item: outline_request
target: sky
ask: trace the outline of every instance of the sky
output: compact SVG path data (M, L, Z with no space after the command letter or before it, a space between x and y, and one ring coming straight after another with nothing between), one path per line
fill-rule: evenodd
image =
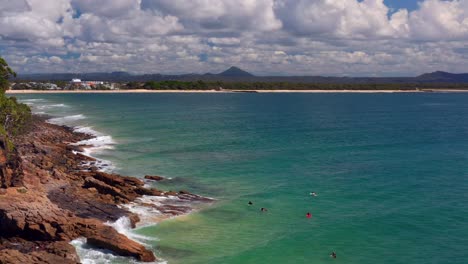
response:
M72 73L125 71L136 74L149 73L161 73L166 74L220 72L231 66L236 66L258 75L315 75L338 76L412 76L439 70L460 73L468 70L468 0L216 0L0 0L0 53L18 73L41 73L68 72Z

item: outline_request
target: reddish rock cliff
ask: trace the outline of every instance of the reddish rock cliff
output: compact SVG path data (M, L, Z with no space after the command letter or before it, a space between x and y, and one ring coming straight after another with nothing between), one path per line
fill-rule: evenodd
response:
M15 149L10 149L4 136L0 138L0 263L80 263L75 250L68 242L79 237L85 237L90 245L110 250L120 255L133 257L141 261L147 262L156 260L153 252L142 245L126 237L103 223L115 221L123 216L127 216L132 222L133 227L140 218L117 205L132 202L143 195L156 196L177 196L180 201L209 201L211 200L184 191L178 192L165 192L160 190L143 188L144 182L136 178L99 172L95 166L85 165L96 160L78 153L84 147L69 145L92 137L88 135L74 132L68 128L53 125L35 119L29 132L14 139ZM190 211L189 207L182 205L159 205L147 204L168 215L178 215Z

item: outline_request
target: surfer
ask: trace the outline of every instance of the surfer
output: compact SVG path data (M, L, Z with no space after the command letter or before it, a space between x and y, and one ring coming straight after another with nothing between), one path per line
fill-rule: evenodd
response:
M252 205L254 204L250 201L249 200L248 205Z
M336 259L337 256L335 252L333 252L330 254L330 258L331 257L335 259Z
M261 212L264 212L269 211L267 209L262 207L261 210Z
M311 218L312 216L312 215L309 211L306 215L307 218Z
M315 197L316 196L317 196L316 192L311 192L310 195Z

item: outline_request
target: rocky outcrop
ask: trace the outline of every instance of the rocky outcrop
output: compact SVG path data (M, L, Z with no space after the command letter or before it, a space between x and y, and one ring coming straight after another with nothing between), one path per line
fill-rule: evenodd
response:
M55 263L68 264L78 264L79 260L76 254L75 248L70 244L64 241L52 242L29 241L25 240L17 239L13 242L4 240L5 241L0 241L0 264L34 263L41 264Z
M48 124L40 120L35 120L29 133L14 139L15 151L9 150L4 138L0 138L0 263L79 263L75 250L69 243L73 239L85 237L90 245L110 250L120 255L133 257L140 261L155 261L156 258L151 250L119 233L115 229L103 223L115 221L121 217L128 217L134 227L140 218L118 205L129 203L144 195L157 196L177 196L180 201L188 200L205 201L202 197L185 192L174 193L145 188L142 180L135 178L100 172L91 164L96 161L77 152L83 150L81 146L73 146L69 144L90 138L89 135L77 133L68 128ZM190 208L183 206L162 205L159 209L169 215L176 215L188 212Z
M176 192L145 188L142 180L135 178L101 172L93 165L97 160L79 153L85 146L70 145L73 143L92 138L88 135L74 132L69 128L49 124L39 120L34 120L30 131L23 135L13 139L14 149L9 147L5 137L0 136L0 263L79 263L79 259L73 246L68 243L72 240L84 236L90 245L110 250L120 255L133 257L140 261L155 261L156 258L151 250L119 233L115 229L103 223L116 221L121 217L129 217L133 228L140 219L120 205L133 202L143 195L177 197L179 202L191 201L208 202L212 200L184 191ZM169 216L184 214L192 209L184 204L147 204L152 207ZM161 180L156 176L150 176L154 180Z
M13 146L9 146L7 137L4 135L0 135L0 188L6 188L16 186L22 186L22 181L23 175L21 165L21 160L17 154L16 149L9 149Z

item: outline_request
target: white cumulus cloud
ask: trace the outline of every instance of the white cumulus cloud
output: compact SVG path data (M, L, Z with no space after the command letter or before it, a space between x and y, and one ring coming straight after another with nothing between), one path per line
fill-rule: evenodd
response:
M415 10L392 10L381 0L132 0L0 0L0 55L6 58L17 72L64 72L125 70L137 73L148 73L219 72L233 64L259 74L328 75L413 75L434 70L468 72L468 0L421 0Z

